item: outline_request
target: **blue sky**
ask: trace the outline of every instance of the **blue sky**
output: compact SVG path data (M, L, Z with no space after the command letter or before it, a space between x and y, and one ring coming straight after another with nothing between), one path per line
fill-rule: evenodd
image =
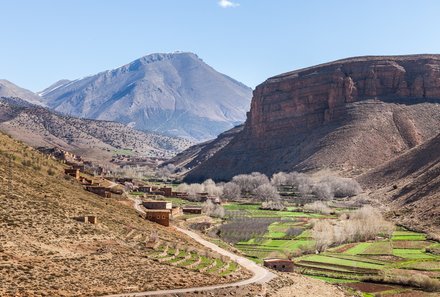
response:
M299 0L83 0L0 0L1 17L0 76L32 91L39 91L56 81L63 78L74 79L117 67L150 53L158 52L189 51L194 52L216 69L254 88L268 77L284 72L350 56L428 53L440 53L440 0L427 1L383 0L379 1Z

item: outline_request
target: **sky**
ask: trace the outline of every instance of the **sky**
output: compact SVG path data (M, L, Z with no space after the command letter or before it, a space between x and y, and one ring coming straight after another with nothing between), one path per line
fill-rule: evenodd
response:
M40 91L60 79L75 79L118 67L150 53L182 51L192 51L215 69L234 78L253 88L269 77L285 72L351 56L412 54L423 53L440 53L440 0L399 1L395 0L344 1L335 0L130 0L0 0L0 77L32 91Z

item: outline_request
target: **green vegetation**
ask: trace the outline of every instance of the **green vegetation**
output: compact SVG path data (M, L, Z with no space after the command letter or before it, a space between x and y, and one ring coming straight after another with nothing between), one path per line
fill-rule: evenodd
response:
M370 247L372 243L368 242L364 242L358 244L344 252L345 254L352 255L356 255L364 253L366 249Z
M374 281L399 284L399 275L396 269L409 269L434 272L440 271L440 256L429 251L440 249L440 244L426 240L426 234L409 231L399 228L393 232L390 239L378 239L365 242L344 243L338 246L334 246L319 254L315 254L315 243L312 232L313 220L333 222L337 216L300 212L297 207L288 207L286 211L259 210L259 204L245 204L231 203L224 206L227 212L226 223L242 218L236 229L227 229L230 233L235 231L236 238L244 238L232 244L249 258L258 263L268 257L285 257L292 256L298 270L303 274L332 283L350 283L366 281ZM385 279L383 275L392 275Z
M116 155L124 155L129 156L133 155L133 151L130 149L116 149L118 150L113 150L113 154Z

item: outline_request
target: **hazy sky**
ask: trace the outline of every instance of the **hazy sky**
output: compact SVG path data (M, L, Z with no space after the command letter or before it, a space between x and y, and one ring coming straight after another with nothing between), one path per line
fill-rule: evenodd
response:
M0 0L0 78L5 78L23 87L38 91L63 78L74 79L121 66L149 53L181 51L190 51L195 53L214 68L252 87L262 82L268 77L288 71L349 56L428 53L440 53L440 0L427 1L383 0L378 1L298 0L82 0Z

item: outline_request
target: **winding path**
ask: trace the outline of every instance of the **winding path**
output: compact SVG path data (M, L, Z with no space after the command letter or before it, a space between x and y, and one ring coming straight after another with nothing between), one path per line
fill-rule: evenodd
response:
M202 238L201 236L194 232L177 227L173 227L178 231L183 233L190 237L194 240L220 254L228 257L253 273L252 277L248 279L236 282L202 287L196 287L179 289L175 289L155 291L150 291L134 293L126 293L102 296L105 297L130 297L151 296L169 294L188 293L198 291L210 291L218 289L240 286L243 286L256 283L259 284L266 283L275 277L275 275L265 268L260 266L248 259L230 252ZM140 199L132 199L134 202L134 207L138 212L145 213L141 206Z

